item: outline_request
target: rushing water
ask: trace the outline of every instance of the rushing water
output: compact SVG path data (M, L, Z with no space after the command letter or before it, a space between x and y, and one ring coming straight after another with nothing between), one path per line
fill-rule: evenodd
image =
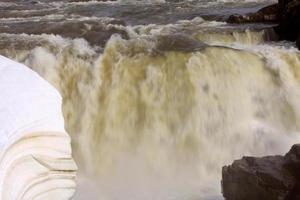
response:
M275 36L269 24L230 25L223 22L231 13L243 13L255 11L268 4L262 1L166 1L160 0L139 1L123 0L110 2L92 1L7 1L0 2L0 53L26 64L55 86L62 94L64 103L63 108L67 129L73 139L73 152L80 169L76 199L123 200L211 200L222 199L220 185L221 167L244 155L253 155L257 156L282 153L288 150L291 144L299 142L300 116L300 55L292 43L270 42Z

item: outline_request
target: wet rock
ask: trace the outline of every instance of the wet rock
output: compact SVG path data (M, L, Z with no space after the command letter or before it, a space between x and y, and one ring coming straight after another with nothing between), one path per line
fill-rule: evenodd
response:
M298 38L300 34L300 1L296 0L291 1L291 0L287 1L279 1L280 9L279 8L281 18L280 19L279 25L275 28L276 33L279 35L279 39L283 40L296 41Z
M120 34L124 39L128 37L127 33L124 28L125 22L121 20L115 19L110 20L106 22L103 22L95 20L88 20L72 19L74 20L62 21L59 20L55 21L49 21L27 22L17 22L12 25L0 24L0 33L7 33L22 34L22 33L38 35L43 34L52 34L74 39L77 38L83 38L87 40L91 44L100 46L104 46L108 39L114 34Z
M261 9L258 12L254 13L249 13L245 15L239 15L237 14L229 16L229 17L227 20L228 23L248 23L267 22L275 22L279 20L278 11L278 4L274 4L269 6L268 6Z
M295 177L299 180L300 180L300 144L296 144L298 145L294 145L289 152L285 155L284 160L284 167L290 171L293 175Z
M31 34L43 34L41 33L60 35L64 37L73 38L71 39L78 38L83 38L87 40L90 44L103 46L111 36L113 34L118 34L122 35L125 39L127 37L127 33L123 30L118 28L118 26L111 26L112 23L106 24L99 23L91 21L80 22L76 21L70 21L72 22L52 23L48 24L48 23L44 25L44 29L39 28L33 31L33 29Z
M275 22L279 24L274 29L278 36L279 40L286 40L295 42L299 50L300 48L300 38L299 40L300 34L300 0L279 0L277 4L270 5L262 9L255 13L249 13L245 15L231 15L227 20L228 23L246 23L269 22Z
M284 200L288 193L293 187L296 183L295 178L283 167L284 161L283 157L279 156L274 157L267 157L261 158L245 157L240 160L234 162L231 166L227 166L223 168L222 175L222 182L223 194L226 200L252 200L256 199L271 200L275 200L280 199Z
M256 199L271 200L300 200L300 144L293 146L289 152L284 156L268 156L260 158L254 157L243 157L242 159L234 161L232 165L223 167L222 172L222 192L226 200L252 200Z
M296 43L297 48L300 49L300 35L299 35L297 40Z
M196 40L192 38L182 34L175 34L173 35L161 35L156 38L157 40L157 50L162 52L167 51L176 51L191 52L205 49L208 45L198 40Z

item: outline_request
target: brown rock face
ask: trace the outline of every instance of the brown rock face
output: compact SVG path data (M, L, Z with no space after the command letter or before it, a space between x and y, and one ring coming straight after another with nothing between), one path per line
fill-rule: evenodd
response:
M296 41L297 39L300 35L300 1L296 0L287 0L283 1L279 1L280 20L279 24L275 29L276 32L279 36L281 40L283 40Z
M247 23L268 22L275 22L279 24L274 29L278 36L280 40L296 41L296 45L300 51L300 0L278 0L280 1L276 4L271 5L264 8L255 13L249 13L245 15L231 15L227 20L228 23Z
M227 20L228 23L247 23L266 22L275 22L279 20L278 11L278 4L275 4L268 6L261 9L258 12L254 13L249 13L245 15L231 15Z
M240 160L235 161L232 165L223 167L222 172L222 192L226 200L300 200L300 144L293 146L289 152L284 156L269 156L260 158L250 157L244 157Z
M300 34L296 42L296 45L300 51Z

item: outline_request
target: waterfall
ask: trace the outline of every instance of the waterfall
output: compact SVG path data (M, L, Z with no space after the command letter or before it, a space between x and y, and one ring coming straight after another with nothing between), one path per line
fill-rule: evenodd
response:
M144 31L144 36L125 40L116 35L110 39L101 53L81 39L68 40L27 50L1 50L3 54L25 63L55 86L63 96L63 110L66 122L66 129L71 134L75 156L84 179L92 180L99 199L165 200L200 199L221 199L220 183L222 166L244 155L262 156L268 154L278 154L286 152L291 145L299 141L300 106L299 102L300 92L300 54L296 49L273 45L264 45L259 42L266 40L265 32L209 33L198 33L194 38L215 46L205 46L195 50L179 51L170 44L170 48L158 49L160 40L151 37ZM56 41L61 41L57 35Z

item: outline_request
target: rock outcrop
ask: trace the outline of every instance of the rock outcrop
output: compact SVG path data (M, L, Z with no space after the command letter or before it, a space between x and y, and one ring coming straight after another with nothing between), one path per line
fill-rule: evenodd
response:
M258 12L254 13L249 13L245 15L240 15L236 14L229 16L229 18L227 20L228 23L248 23L267 22L275 22L279 21L280 16L278 16L279 11L279 7L278 4L272 4L272 5L265 7L259 10Z
M75 190L75 184L76 166L72 158L71 151L70 139L64 128L64 122L61 109L62 99L57 91L45 81L27 67L0 56L0 89L1 93L0 104L0 200L66 200L71 198Z
M280 6L279 12L280 16L281 16L279 20L279 25L275 27L275 32L279 35L279 39L282 40L296 41L300 36L300 1L296 0L280 0L279 3L279 8ZM299 43L300 42L297 42L298 48L300 48Z
M297 47L300 49L300 0L279 0L278 4L274 4L261 9L255 13L250 13L243 15L237 15L237 14L229 16L227 20L228 23L250 23L265 22L269 23L271 22L278 23L278 25L274 27L274 29L278 36L280 40L286 40L296 42Z
M289 152L284 156L268 156L260 158L250 157L244 157L240 160L236 160L232 165L223 167L222 172L222 192L226 200L300 200L300 144L298 144L293 146Z

